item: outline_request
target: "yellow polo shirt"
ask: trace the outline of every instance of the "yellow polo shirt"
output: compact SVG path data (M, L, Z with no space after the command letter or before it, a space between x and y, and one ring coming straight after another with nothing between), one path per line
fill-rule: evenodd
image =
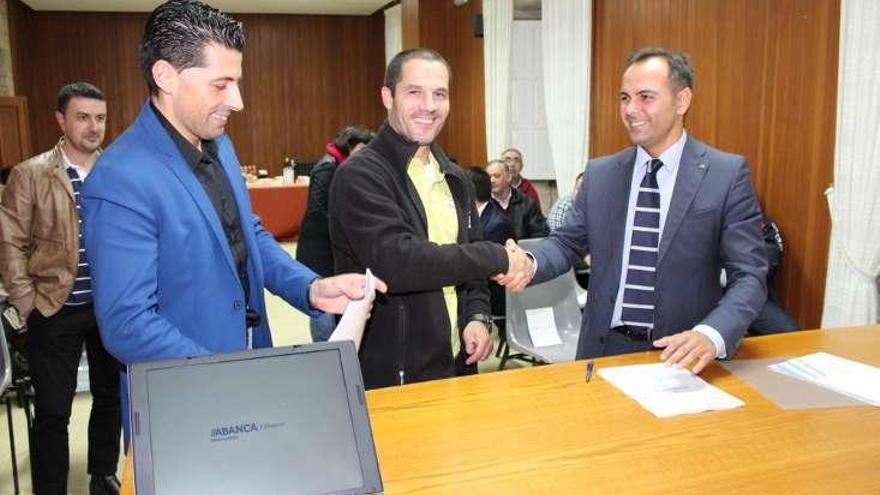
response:
M429 152L427 165L415 156L409 162L407 172L417 191L425 211L427 219L429 241L440 245L457 243L458 227L458 219L454 201L450 190L444 176L440 171L439 164L433 154ZM460 341L457 329L457 298L454 285L442 288L451 326L451 337L453 357L458 354L460 347Z

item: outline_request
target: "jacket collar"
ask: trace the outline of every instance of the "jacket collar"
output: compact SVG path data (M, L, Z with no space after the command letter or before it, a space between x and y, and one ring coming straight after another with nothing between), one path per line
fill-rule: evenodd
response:
M419 148L419 144L408 139L396 132L386 119L375 138L369 144L376 152L385 157L399 173L406 174L408 164ZM445 175L449 172L450 164L447 158L440 147L434 142L429 147L431 152L435 157L439 165L440 171Z

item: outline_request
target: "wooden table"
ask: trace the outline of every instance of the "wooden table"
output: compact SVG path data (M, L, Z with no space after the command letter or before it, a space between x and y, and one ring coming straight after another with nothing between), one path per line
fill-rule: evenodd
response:
M286 184L276 180L247 183L253 212L261 218L263 225L276 239L283 240L295 239L298 235L307 204L308 184Z
M370 391L367 395L379 459L387 494L415 493L424 494L642 494L819 493L836 494L880 494L880 409L871 406L783 411L716 363L701 374L702 378L747 402L744 408L663 419L656 418L595 374L591 383L584 382L584 362L574 362ZM824 331L809 331L745 340L736 357L742 359L797 356L820 350L880 366L880 326ZM596 367L657 362L657 352L599 359ZM130 463L124 476L124 488L130 489Z

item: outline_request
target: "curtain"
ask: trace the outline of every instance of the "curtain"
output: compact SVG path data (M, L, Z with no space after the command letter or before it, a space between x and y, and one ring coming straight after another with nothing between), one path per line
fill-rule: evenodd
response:
M482 8L483 13L485 92L485 119L487 155L488 159L498 158L510 144L510 58L511 32L513 20L513 0L484 0Z
M385 21L385 52L386 66L396 54L402 51L402 8L400 3L389 8L384 11Z
M880 272L880 111L880 95L877 90L880 86L880 19L880 3L875 0L843 0L841 4L841 19L839 49L837 128L833 187L826 192L831 217L832 229L822 322L822 327L848 326L878 322L878 276Z
M576 175L583 170L588 151L591 38L591 0L554 0L542 2L542 55L546 114L551 153L558 190L562 195L572 190Z

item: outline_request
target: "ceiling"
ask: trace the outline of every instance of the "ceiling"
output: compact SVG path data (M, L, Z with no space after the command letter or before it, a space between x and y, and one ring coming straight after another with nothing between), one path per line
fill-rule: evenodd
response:
M389 4L391 0L206 0L210 5L223 11L233 13L298 14L340 15L370 15ZM23 2L36 11L73 11L96 12L150 12L164 0L23 0ZM541 0L514 0L515 19L541 19ZM463 5L469 0L453 0L456 5Z
M206 3L225 12L236 13L299 14L343 15L370 15L389 3L389 0L207 0ZM36 11L77 11L100 12L150 12L163 1L161 0L23 0L23 2Z

